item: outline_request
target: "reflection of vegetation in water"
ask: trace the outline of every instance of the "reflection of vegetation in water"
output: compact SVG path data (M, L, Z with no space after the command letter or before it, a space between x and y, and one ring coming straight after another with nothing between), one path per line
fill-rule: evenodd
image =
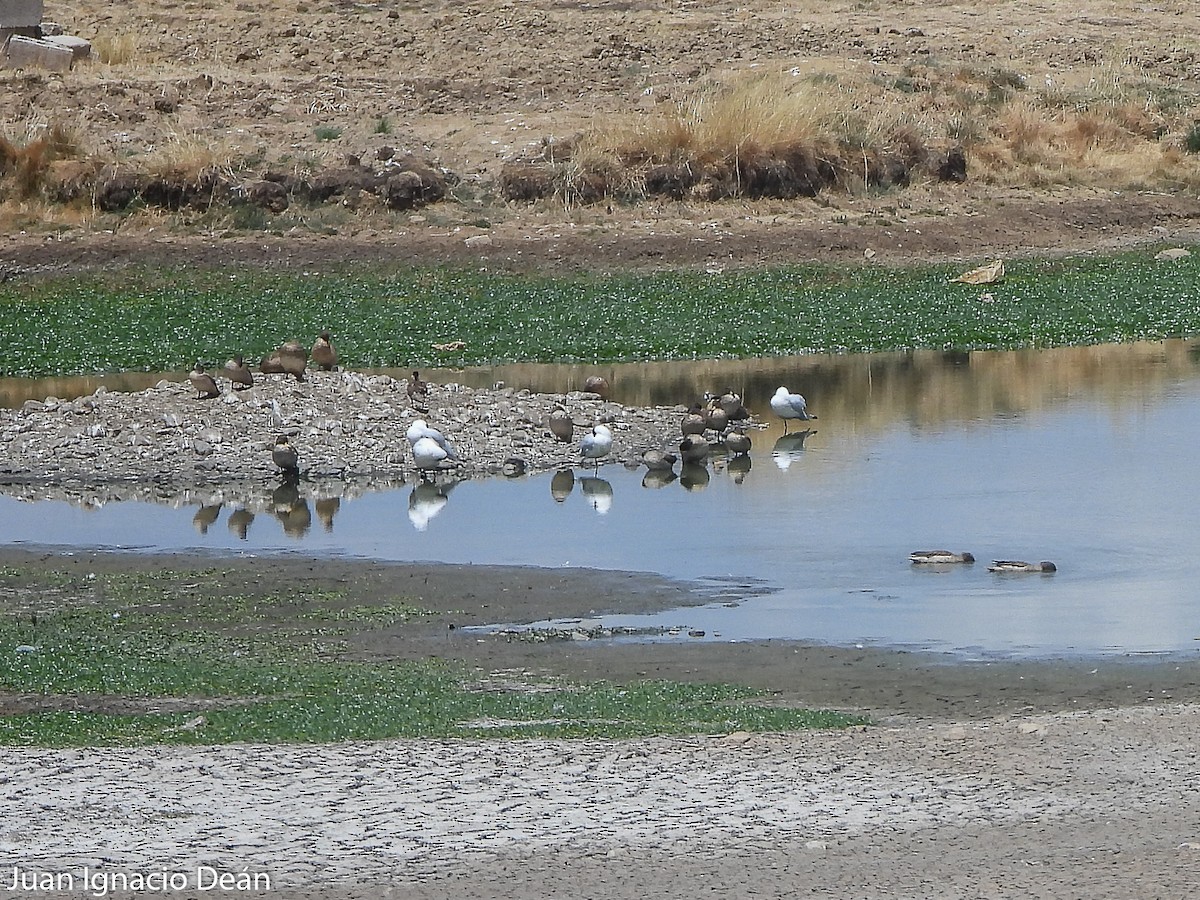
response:
M986 288L950 283L959 270L941 266L899 269L814 266L714 275L692 272L558 278L528 275L500 275L460 269L332 272L320 276L251 270L77 274L0 286L0 322L9 338L1 374L26 376L132 370L173 371L198 357L213 364L237 350L254 359L287 338L332 330L346 366L462 366L514 361L628 361L658 359L738 358L818 352L869 352L918 348L947 349L1041 347L1167 338L1200 333L1200 254L1163 264L1142 253L1105 258L1011 262L1003 282ZM115 337L110 324L123 323Z
M759 692L738 687L647 682L581 685L507 677L498 689L492 677L435 661L368 662L355 658L355 638L402 626L429 614L400 598L373 604L356 603L351 591L327 591L280 595L262 589L231 593L218 571L135 573L79 578L7 567L0 575L0 597L6 610L0 637L0 706L14 706L0 721L0 745L84 745L253 741L321 741L419 736L615 736L844 726L860 720L828 712L767 708L753 703Z

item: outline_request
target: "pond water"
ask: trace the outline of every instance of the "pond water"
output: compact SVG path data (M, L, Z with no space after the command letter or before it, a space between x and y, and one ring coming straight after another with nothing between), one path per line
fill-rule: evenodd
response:
M219 494L189 492L166 502L23 502L0 495L0 541L40 544L253 553L290 551L403 560L586 567L643 571L726 586L741 599L641 616L597 616L596 625L683 629L677 640L791 639L945 651L959 658L1197 652L1200 648L1200 480L1193 467L1200 436L1200 348L1192 341L1044 351L898 354L608 367L619 400L629 404L686 402L708 389L737 388L769 427L755 433L748 461L721 457L666 484L646 485L645 473L614 465L518 478L400 486L351 497L328 485L301 484L299 492L269 483ZM455 374L458 381L558 390L585 373L576 367L527 366ZM781 383L805 393L818 419L807 432L788 434L769 412L768 398ZM909 551L936 548L973 552L975 565L929 568L909 564ZM1054 575L1000 575L986 571L993 558L1055 561Z

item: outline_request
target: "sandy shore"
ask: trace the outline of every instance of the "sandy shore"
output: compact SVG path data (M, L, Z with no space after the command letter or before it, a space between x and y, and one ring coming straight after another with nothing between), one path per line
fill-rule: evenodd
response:
M1195 778L1200 706L1165 707L798 734L630 741L404 742L341 745L0 752L6 820L0 838L5 864L29 872L92 873L184 873L193 888L213 872L266 876L274 894L292 897L518 898L555 896L614 897L748 896L933 897L1188 897L1200 888L1200 783ZM170 896L212 896L213 890L161 891ZM12 868L2 869L0 889L13 883Z

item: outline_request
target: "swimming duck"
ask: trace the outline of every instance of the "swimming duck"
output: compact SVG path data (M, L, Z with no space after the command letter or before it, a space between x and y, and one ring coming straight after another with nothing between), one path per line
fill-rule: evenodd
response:
M654 447L644 452L642 456L642 461L650 471L657 472L671 471L678 460L677 454L663 451Z
M573 440L574 421L564 407L558 405L547 419L547 426L554 437L561 442L569 442Z
M921 550L910 553L910 561L915 564L940 564L975 563L975 558L971 553L967 552L956 553L948 550Z
M207 373L198 360L189 375L189 381L197 391L197 399L211 399L219 396L220 392L215 380L211 375Z
M504 476L511 478L521 477L527 472L527 464L525 460L519 457L509 457L504 460L501 471Z
M689 435L680 442L679 446L680 456L685 466L691 464L703 464L709 455L710 449L710 443L701 435Z
M1038 563L1030 563L1022 561L1008 560L994 560L992 565L988 567L988 571L1007 574L1012 573L1016 574L1025 573L1052 573L1057 571L1056 565L1049 561L1042 561Z
M230 380L235 390L242 390L253 386L253 377L241 354L237 354L225 362L223 372Z
M816 415L808 413L805 399L802 395L790 392L787 388L781 386L773 396L770 401L771 408L780 418L784 420L786 433L788 420L795 419L802 420L817 419Z
M332 345L330 332L322 330L311 348L311 355L313 362L323 370L332 371L337 365L338 358L336 350Z
M707 427L707 422L702 405L698 402L692 405L682 418L680 427L682 435L702 435Z
M580 449L584 461L595 460L597 469L600 463L600 459L610 454L613 442L613 436L611 430L606 426L598 422L592 426L590 433L581 438Z
M286 435L279 435L276 439L272 451L272 462L286 475L293 476L298 474L298 453L296 449L290 442Z
M429 389L428 383L420 379L418 371L414 370L407 386L407 393L412 404L416 407L423 409L427 408Z
M585 379L583 391L596 394L602 399L608 399L610 391L610 387L609 382L603 377L596 374Z
M293 339L286 342L277 349L276 353L285 373L293 375L297 381L304 381L308 355L308 351L297 341Z

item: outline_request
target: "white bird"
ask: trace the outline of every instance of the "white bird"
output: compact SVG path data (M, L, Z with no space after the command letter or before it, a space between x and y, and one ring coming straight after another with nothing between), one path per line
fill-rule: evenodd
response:
M613 442L613 436L609 428L597 422L592 428L590 433L584 436L580 442L580 451L584 460L595 460L598 469L600 459L610 454Z
M454 459L458 457L451 457L444 446L431 437L426 436L418 439L412 446L412 452L415 464L418 469L424 471L432 470L441 467L443 462L449 459Z
M406 433L406 437L413 447L415 457L417 443L424 439L431 441L444 453L442 458L458 462L460 458L456 450L441 432L429 426L424 419L417 419L411 424Z
M770 400L770 405L773 411L784 421L786 434L788 420L792 419L803 420L816 419L817 416L807 411L805 398L801 394L792 393L785 387L781 386Z

